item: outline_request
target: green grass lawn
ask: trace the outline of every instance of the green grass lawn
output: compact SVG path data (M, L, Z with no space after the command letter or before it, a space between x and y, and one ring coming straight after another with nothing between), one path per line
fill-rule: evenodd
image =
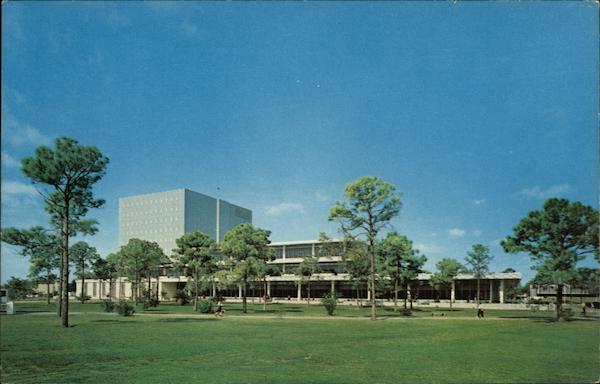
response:
M314 301L311 305L294 303L270 303L265 310L257 301L254 305L249 299L248 306L248 313L244 315L241 308L241 303L225 303L226 316L271 316L284 317L327 316L325 309L318 301ZM430 317L434 316L455 317L465 317L476 318L476 309L459 309L437 308L433 306L414 307L409 317ZM554 311L508 310L485 310L486 317L512 318L538 318L553 319L555 315ZM136 313L157 314L181 314L196 315L191 304L182 306L172 302L161 303L158 307L145 310L139 304L136 309ZM44 302L25 301L16 303L17 312L21 313L44 312L53 312L57 309L54 303L48 305ZM354 306L338 305L335 311L335 317L355 317L370 318L370 307L366 306L359 308ZM102 312L100 301L83 303L70 302L70 312ZM392 307L378 308L377 313L379 317L390 318L398 317L402 318L406 317L400 305L396 313ZM589 310L587 317L598 316L598 312ZM578 308L576 308L575 315L580 316Z
M285 314L280 318L258 318L259 306L253 307L254 317L242 318L236 314L239 305L230 303L226 318L202 317L135 316L126 318L111 314L98 313L99 304L73 304L70 329L62 329L57 318L39 303L21 303L18 308L41 312L0 317L1 383L116 382L164 383L185 382L227 383L371 383L425 382L524 383L593 382L599 378L598 360L599 330L597 321L549 322L542 318L500 321L479 321L456 319L426 321L418 319L366 321L310 319L310 313L325 314L319 306L305 310L305 305L275 308ZM171 313L192 313L191 308L162 304L158 309ZM366 309L346 308L342 310L359 312L364 317ZM285 318L293 313L307 316L300 319ZM293 307L299 307L302 311L292 312Z

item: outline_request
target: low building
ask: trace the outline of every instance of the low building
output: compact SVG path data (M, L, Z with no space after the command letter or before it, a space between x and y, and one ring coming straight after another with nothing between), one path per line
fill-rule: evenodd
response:
M321 272L310 277L310 297L319 298L330 292L336 292L344 299L370 299L367 283L355 284L344 270L340 241L334 240L326 245L316 240L310 241L278 242L270 244L276 257L269 263L278 267L280 273L266 277L266 288L261 282L251 283L248 294L249 297L260 297L264 295L264 288L268 297L283 300L301 300L308 297L308 283L305 276L301 279L294 271L306 256L317 256ZM431 274L421 273L411 285L408 292L401 292L400 298L407 296L415 300L437 300L459 302L470 302L476 299L477 292L477 279L471 274L459 274L450 288L437 291L429 284ZM480 280L480 298L482 302L497 303L504 303L506 298L505 292L509 289L519 285L521 273L489 273ZM108 282L86 279L86 294L95 299L106 297L109 293L114 298L131 298L131 282L124 278L118 278L109 290ZM185 288L188 278L178 270L170 266L164 266L158 279L158 290L163 300L173 299L177 290ZM223 296L232 298L241 297L241 286L233 286L219 292ZM378 292L378 299L391 300L393 292L389 290L385 292ZM218 293L215 286L202 294L209 296ZM150 287L155 291L157 279L153 278ZM80 281L77 281L77 292L81 292Z
M554 284L546 285L536 285L532 284L530 287L530 297L534 299L552 297L556 297L557 291L558 286ZM562 291L563 297L588 297L597 295L597 293L590 289L573 287L568 284L563 284Z

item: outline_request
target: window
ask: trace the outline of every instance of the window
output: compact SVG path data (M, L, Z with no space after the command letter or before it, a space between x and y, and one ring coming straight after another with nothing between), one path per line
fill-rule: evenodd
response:
M301 246L287 246L286 249L286 258L300 258L307 257L312 255L312 245L304 246L305 245Z
M283 258L283 247L274 247L274 251L275 257L276 259L280 259Z

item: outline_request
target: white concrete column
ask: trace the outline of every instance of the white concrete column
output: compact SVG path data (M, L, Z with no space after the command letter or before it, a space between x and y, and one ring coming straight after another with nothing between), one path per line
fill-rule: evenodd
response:
M160 301L162 300L163 284L163 283L159 277L158 288L158 300Z
M367 300L371 300L371 292L370 288L367 288Z
M412 300L411 289L410 284L407 284L407 298L410 302Z
M286 259L286 247L284 244L282 247L282 259Z
M298 282L297 289L297 300L300 301L302 297L301 294L301 284L302 283Z
M237 297L242 298L242 285L240 285L242 284L238 285L239 291L239 296Z
M502 279L500 280L499 297L499 301L500 303L504 303L504 288L505 283L504 279Z
M314 258L315 254L315 245L313 242L312 247L311 254Z
M271 297L271 282L269 281L267 281L267 296Z
M335 281L333 280L331 280L331 294L334 294L335 290Z
M493 299L493 281L494 280L490 279L490 288L489 303L492 303Z
M216 295L216 285L213 281L212 286L212 296L215 297Z
M451 288L451 302L455 303L455 288L456 286L455 281L452 281Z

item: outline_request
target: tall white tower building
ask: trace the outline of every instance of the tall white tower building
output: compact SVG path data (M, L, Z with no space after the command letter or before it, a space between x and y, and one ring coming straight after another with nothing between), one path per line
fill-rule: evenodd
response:
M119 246L126 245L129 239L134 238L157 242L166 255L171 255L172 249L176 247L175 240L187 232L198 231L205 233L218 241L222 241L225 233L238 224L252 222L252 211L219 199L186 189L179 189L163 192L119 198Z

